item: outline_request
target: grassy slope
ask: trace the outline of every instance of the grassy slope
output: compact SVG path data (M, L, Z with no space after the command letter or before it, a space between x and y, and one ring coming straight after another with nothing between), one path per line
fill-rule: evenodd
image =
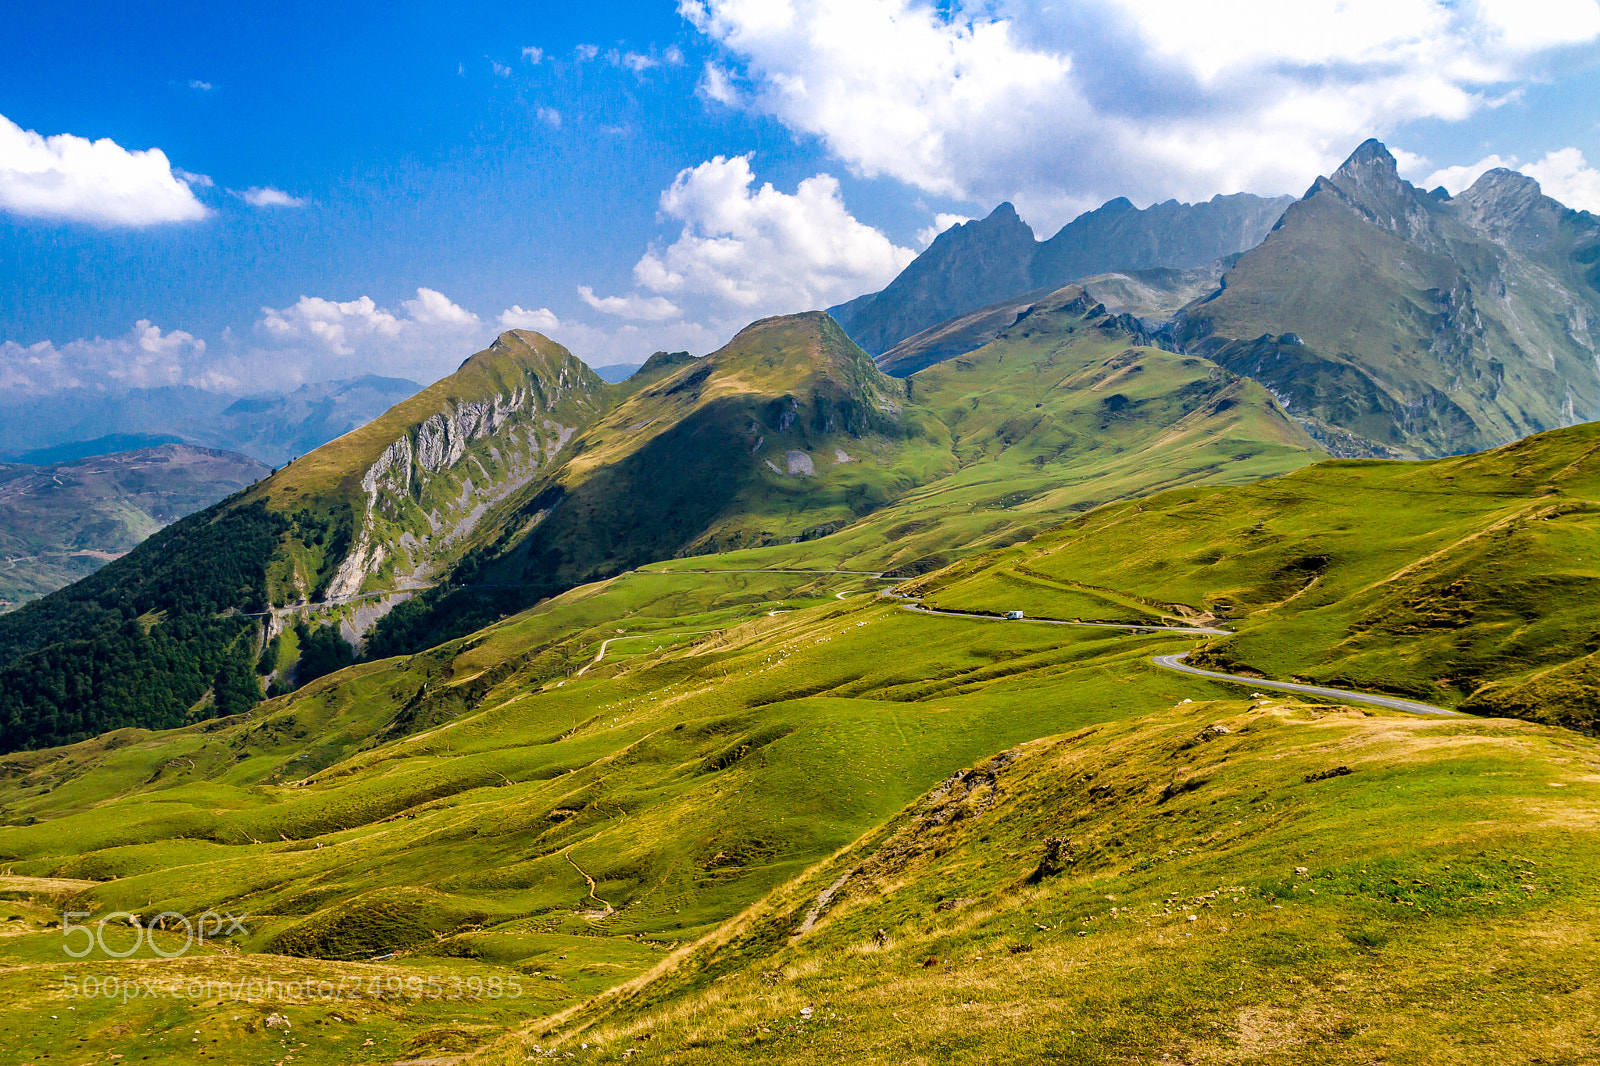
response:
M1121 712L1149 692L1169 701L1187 684L1152 673L1130 686L1085 661L1129 662L1134 652L1112 640L1061 641L1040 629L971 626L953 635L879 601L841 602L825 594L859 587L859 579L834 579L808 593L803 575L633 575L575 593L440 652L351 669L237 719L167 734L116 733L72 748L10 757L4 764L6 817L39 823L0 830L0 845L14 874L66 873L106 882L80 898L91 908L249 910L248 948L362 959L401 948L424 973L442 958L556 976L540 990L568 1001L648 968L674 944L709 931L763 894L883 820L936 779L1002 745ZM55 961L49 929L5 942L15 965ZM5 978L42 1010L53 969L22 968ZM620 628L636 636L580 677L572 668ZM1049 677L1067 699L1041 717L1036 679ZM231 973L284 964L244 959ZM617 913L596 918L596 898L616 905ZM688 647L701 629L726 631Z
M1108 502L1192 483L1241 483L1294 470L1317 458L1316 448L1258 385L1231 375L1205 360L1140 346L1074 288L1037 303L1033 312L984 348L919 372L908 379L912 402L948 428L958 469L906 492L892 503L822 540L731 555L731 565L844 566L859 569L931 569L969 552L1017 542L1078 513Z
M38 466L0 466L0 612L71 583L104 565L107 559L128 551L162 526L206 506L270 473L264 464L230 453L170 444L165 446Z
M874 584L849 575L691 573L677 565L581 588L440 650L348 669L243 716L162 734L123 731L72 747L0 759L0 853L10 876L34 877L0 947L0 984L35 1036L16 1046L26 1056L79 1039L103 1052L183 1062L192 1028L227 1040L230 1062L278 1061L287 1045L263 1017L286 1008L295 1020L297 1062L391 1061L487 1044L486 1061L600 1038L602 1061L635 1047L671 1061L813 1061L819 1055L952 1061L1029 1060L1042 1046L1080 1060L1286 1061L1314 1040L1335 1060L1467 1061L1533 1040L1557 1060L1590 1036L1575 1001L1595 910L1595 741L1545 726L1500 720L1428 722L1280 703L1231 704L1237 688L1154 670L1147 656L1190 646L1184 639L921 617L861 593ZM1227 605L1244 641L1275 639L1304 656L1327 631L1312 604L1415 562L1518 509L1577 506L1594 477L1595 431L1587 426L1482 456L1424 464L1333 462L1243 489L1189 489L1098 510L1037 541L926 579L936 600L972 595L996 568L1022 571L1078 610L1174 615ZM223 909L252 914L241 955L65 965L50 900L96 912ZM91 1004L63 1025L63 973L159 978L307 973L332 980L394 976L401 995L312 1002ZM402 994L405 980L432 977L528 979L525 997L441 1003ZM1537 591L1558 544L1502 537L1499 559ZM1394 658L1427 653L1433 630L1398 627L1372 637ZM1026 885L1051 835L1072 840L1067 872ZM1585 632L1585 599L1541 607L1559 636ZM787 942L822 890L849 875L813 933ZM986 770L918 802L940 780L978 763ZM1300 564L1313 549L1329 558L1314 585ZM1024 758L1003 769L986 760L1021 745ZM625 994L587 1002L633 977Z
M0 761L9 828L0 829L9 874L93 882L34 890L0 942L0 985L32 1034L17 1050L25 1057L81 1039L97 1051L186 1062L190 1029L224 1038L229 1062L278 1061L286 1048L264 1015L282 1008L294 1019L297 1062L386 1062L504 1039L486 1061L558 1038L564 1051L599 1036L606 1062L633 1046L670 1061L814 1061L817 1055L1023 1062L1044 1046L1089 1061L1144 1059L1185 1047L1193 1060L1273 1061L1316 1039L1340 1062L1389 1053L1449 1062L1461 1042L1484 1054L1534 1038L1553 1054L1587 1037L1570 974L1586 963L1580 928L1595 916L1595 742L1545 727L1504 721L1417 722L1371 713L1228 701L1228 687L1150 669L1146 655L1186 646L1179 640L919 617L872 598L828 595L863 587L858 577L638 574L583 589L436 653L352 668L241 718L156 736L131 732ZM62 1023L65 973L170 981L195 975L523 979L525 997L437 1003L404 995L307 1003L199 1001L74 1004L86 1013ZM84 910L248 910L247 955L67 965L46 907L54 897ZM1027 886L1048 835L1072 839L1068 871ZM787 943L820 892L850 873L813 933ZM574 669L620 629L629 636L581 676ZM583 1006L592 994L647 974L632 993ZM919 801L938 782L976 763L986 770ZM1002 769L987 757L1020 746L1022 759ZM524 1028L531 1019L575 1006L580 1012ZM1354 773L1309 783L1305 777L1342 766ZM1491 951L1503 976L1481 972Z
M1174 1062L1199 1063L1587 1061L1599 1030L1589 1005L1594 921L1600 916L1600 791L1594 742L1536 726L1499 721L1425 722L1272 701L1218 701L1165 707L1020 746L953 778L642 980L581 1010L537 1022L472 1061L521 1062L536 1046L600 1063L629 1059L682 1064L856 1062L869 1063ZM1067 840L1055 873L1038 878L1051 839Z
M1217 615L1238 632L1203 656L1210 662L1349 687L1384 690L1435 702L1593 728L1600 715L1600 633L1591 606L1600 599L1600 549L1595 548L1600 502L1600 423L1535 436L1491 452L1423 463L1344 460L1321 463L1288 476L1242 488L1185 490L1094 512L1029 544L932 578L927 595L946 608L1007 603L1037 614L1092 618Z

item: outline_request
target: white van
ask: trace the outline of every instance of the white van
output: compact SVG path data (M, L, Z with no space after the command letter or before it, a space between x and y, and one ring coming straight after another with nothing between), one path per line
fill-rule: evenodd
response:
M1009 611L1005 616L1007 620L1020 620L1024 618L1024 613L1021 611Z

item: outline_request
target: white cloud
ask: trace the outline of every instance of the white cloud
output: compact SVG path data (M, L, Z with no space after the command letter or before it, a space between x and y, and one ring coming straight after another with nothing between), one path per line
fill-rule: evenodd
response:
M814 309L881 287L915 257L911 250L897 247L881 232L856 220L844 205L837 180L825 174L802 180L794 194L781 193L768 182L756 190L748 156L719 157L680 172L659 200L662 214L683 224L676 240L663 249L652 248L635 264L634 275L641 287L662 295L699 298L710 314L749 318ZM668 301L641 305L641 297L609 297L630 311L653 310L665 318ZM598 309L613 310L589 295L584 298Z
M450 327L470 328L479 324L478 316L462 308L438 291L419 286L415 299L403 301L402 306L409 313L410 321L423 325L440 325Z
M644 54L633 52L624 53L612 48L606 55L607 61L614 66L624 67L636 73L640 73L655 66L659 65L659 60Z
M929 192L985 204L1008 198L1053 222L1117 193L1148 202L1173 196L1206 197L1217 191L1300 192L1314 174L1331 169L1362 139L1422 119L1458 121L1513 97L1520 84L1539 76L1551 50L1600 39L1600 2L1584 0L1519 0L1305 0L1288 6L1276 0L1067 0L1047 5L1031 0L994 0L972 9L921 0L679 0L679 12L739 63L752 86L747 102L799 132L816 136L860 174L892 176Z
M709 325L691 321L678 321L640 325L630 323L611 328L597 327L578 322L564 322L558 327L544 332L591 366L615 364L640 363L656 350L689 351L699 354L709 353L724 344L746 322L740 321L715 322Z
M522 48L521 53L522 57L528 61L531 65L537 65L544 59L544 54L543 49L535 46L530 46Z
M43 137L0 116L0 209L29 217L52 218L114 226L138 226L202 219L209 213L188 184L176 174L161 149L126 150L109 139L94 141L68 134Z
M502 78L506 78L510 76L512 72L510 67L490 58L490 64L492 72L497 76Z
M305 206L307 200L298 198L272 186L250 187L237 194L249 205L260 208L299 208Z
M533 310L525 309L519 305L515 305L498 315L497 321L505 329L527 329L547 333L559 329L562 323L550 309L543 307Z
M1515 157L1507 158L1492 154L1474 163L1441 168L1432 172L1418 183L1426 190L1443 186L1453 196L1471 186L1484 173L1493 169L1516 169L1517 163Z
M562 124L562 117L559 111L549 107L541 106L535 111L538 119L553 128L560 128Z
M424 287L392 309L380 306L367 295L346 302L305 295L287 308L263 307L255 328L255 343L241 350L240 359L252 374L252 388L283 388L303 382L375 373L404 376L427 384L455 370L464 356L485 346L499 329L437 291Z
M207 343L185 331L164 332L150 321L141 319L125 336L114 338L85 338L57 345L48 340L27 346L11 341L0 342L0 393L15 395L36 395L69 388L88 387L106 388L187 385L210 389L228 388L236 382L206 359Z
M735 107L741 104L741 97L733 82L732 77L726 69L714 63L708 62L705 66L703 76L697 91L704 97L730 107Z
M594 60L600 53L600 49L596 46L592 44L579 44L574 49L573 53L575 58L580 62L585 62Z
M920 247L926 248L940 235L954 226L968 222L973 220L968 216L945 213L936 213L933 224L918 232L917 239Z
M1432 173L1424 182L1425 187L1444 186L1453 196L1468 188L1485 172L1499 168L1516 170L1538 181L1544 194L1571 208L1600 213L1600 170L1590 167L1582 151L1573 146L1548 152L1542 159L1524 164L1516 158L1492 154L1474 163L1443 168Z
M202 92L210 92L214 87L211 83L196 79L188 82L188 88Z
M1590 167L1580 149L1570 147L1548 153L1542 160L1521 167L1522 172L1537 180L1545 193L1569 207L1600 214L1600 170Z
M649 297L636 294L625 296L597 297L590 286L579 286L578 291L583 301L596 310L628 319L648 321L661 321L681 317L682 310L664 297Z

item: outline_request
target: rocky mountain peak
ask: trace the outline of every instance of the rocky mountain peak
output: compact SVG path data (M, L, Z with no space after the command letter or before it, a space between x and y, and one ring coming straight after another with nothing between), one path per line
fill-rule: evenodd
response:
M1537 180L1513 170L1498 168L1485 172L1471 187L1452 200L1461 219L1476 230L1525 254L1536 254L1546 248L1555 237L1566 209L1544 195Z
M1426 205L1432 201L1399 175L1397 161L1384 145L1375 139L1369 139L1359 146L1328 179L1318 179L1307 197L1330 189L1374 224L1414 243L1429 244L1431 227Z

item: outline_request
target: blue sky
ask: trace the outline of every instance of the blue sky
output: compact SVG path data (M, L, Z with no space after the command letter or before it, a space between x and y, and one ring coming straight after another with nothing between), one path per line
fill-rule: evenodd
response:
M106 388L177 383L241 392L372 371L432 380L509 324L543 329L592 363L635 362L659 346L707 352L751 318L827 305L882 286L943 226L1011 199L1042 236L1108 197L1201 199L1220 192L1298 193L1369 134L1385 138L1414 180L1462 186L1488 165L1521 166L1569 205L1600 211L1600 4L1593 0L1306 0L1302 3L1022 0L934 8L912 0L673 0L614 4L11 4L0 15L0 387L14 397L80 384Z

